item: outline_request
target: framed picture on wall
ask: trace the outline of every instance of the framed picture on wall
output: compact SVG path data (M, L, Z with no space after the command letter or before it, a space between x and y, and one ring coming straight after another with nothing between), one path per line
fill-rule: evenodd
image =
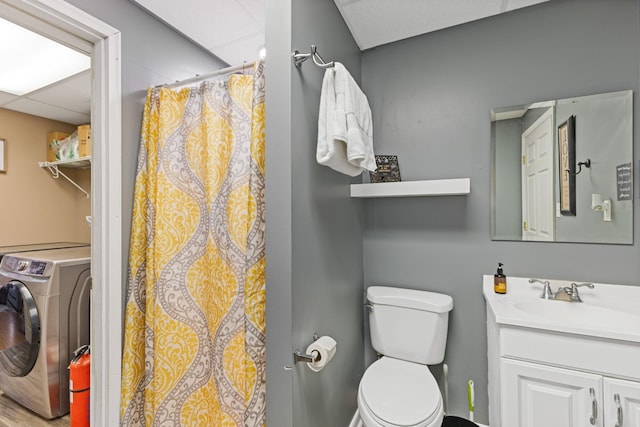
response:
M2 139L0 139L0 172L6 172L6 140Z
M559 185L560 207L561 214L567 216L576 216L576 205L575 182L576 178L575 169L576 165L575 161L576 157L575 150L575 132L576 118L573 114L564 122L558 126Z

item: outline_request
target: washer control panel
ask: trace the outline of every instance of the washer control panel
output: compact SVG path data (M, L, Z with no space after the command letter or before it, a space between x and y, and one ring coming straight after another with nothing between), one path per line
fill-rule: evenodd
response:
M46 262L38 261L31 261L29 266L27 268L27 274L33 275L37 275L41 276L44 274L47 264Z
M23 275L36 276L45 276L48 271L47 267L48 263L44 261L32 260L9 256L5 256L2 263L4 271L7 271Z
M25 271L29 265L30 264L28 260L19 260L16 267L16 271L21 272Z

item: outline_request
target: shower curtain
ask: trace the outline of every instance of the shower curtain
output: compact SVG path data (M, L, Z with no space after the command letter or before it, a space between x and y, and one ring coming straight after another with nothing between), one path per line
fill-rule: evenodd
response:
M264 64L258 61L253 75L234 75L180 90L149 88L144 114L135 190L130 248L122 379L121 426L265 426L265 334L264 91Z

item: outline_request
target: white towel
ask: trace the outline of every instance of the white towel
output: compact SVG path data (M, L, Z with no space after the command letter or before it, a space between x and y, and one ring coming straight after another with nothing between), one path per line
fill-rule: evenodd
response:
M341 63L336 62L333 68L327 69L324 76L321 94L318 124L318 139L316 157L318 163L350 176L358 176L363 170L376 171L376 166L373 148L373 133L371 111L366 97L352 77Z

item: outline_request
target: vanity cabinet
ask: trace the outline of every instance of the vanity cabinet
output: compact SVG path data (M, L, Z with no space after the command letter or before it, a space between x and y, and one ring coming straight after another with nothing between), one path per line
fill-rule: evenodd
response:
M640 382L626 381L583 372L514 360L504 358L501 362L502 386L501 384L503 409L502 426L539 427L583 427L587 426L606 427L640 427Z
M525 279L510 277L508 295L496 295L493 291L493 277L486 275L483 281L483 293L487 302L488 383L490 426L498 427L640 427L640 306L640 286L628 286L597 284L593 292L583 292L584 303L572 303L539 299L540 290ZM564 282L556 281L556 285L567 286Z

